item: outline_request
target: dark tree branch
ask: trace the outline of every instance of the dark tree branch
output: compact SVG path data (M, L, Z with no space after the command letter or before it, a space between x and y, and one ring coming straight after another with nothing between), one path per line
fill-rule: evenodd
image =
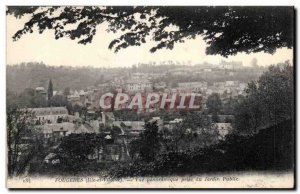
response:
M20 18L27 14L33 14L30 20L26 22L23 28L15 33L12 39L17 40L27 33L32 33L35 26L41 34L46 30L54 30L55 38L67 37L73 40L78 39L78 44L84 44L91 43L96 32L97 26L105 22L109 24L107 31L115 33L120 31L124 33L118 38L110 42L109 49L113 49L117 52L122 49L132 46L139 46L145 43L146 37L149 37L158 44L149 51L154 52L161 48L173 49L176 43L180 43L187 39L193 39L197 36L201 35L208 45L205 53L213 55L218 54L226 57L241 52L249 53L258 52L274 53L276 49L284 47L293 48L293 27L294 11L293 7L195 7L178 7L162 6L158 7L148 6L144 7L140 6L136 7L131 6L121 7L116 6L100 7L95 6L79 7L19 7L11 6L7 8L7 14L13 15L17 18Z

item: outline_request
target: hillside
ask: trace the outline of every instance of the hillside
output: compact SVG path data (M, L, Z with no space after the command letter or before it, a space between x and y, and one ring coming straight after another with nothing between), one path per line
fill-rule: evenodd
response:
M41 86L47 88L49 79L52 79L55 90L63 90L67 87L73 89L84 89L91 86L103 83L108 83L115 77L130 78L131 74L135 72L153 74L161 74L153 81L163 81L171 86L175 85L179 82L200 81L208 82L208 84L213 84L214 82L233 81L239 81L247 83L252 80L256 80L265 69L261 67L256 69L246 68L236 70L226 71L223 69L219 69L209 72L203 72L203 67L199 66L194 66L186 67L179 65L159 65L139 64L138 66L134 65L131 67L107 68L83 67L55 66L48 66L42 63L23 63L16 65L9 65L6 67L7 83L7 89L10 91L20 93L26 88L34 88ZM180 75L169 73L175 70L180 72L189 70L189 73ZM169 76L160 76L165 73ZM198 71L199 73L194 73Z
M104 71L109 71L102 68L92 68L82 67L78 68L68 67L59 67L47 66L43 64L37 63L29 63L25 64L10 66L6 66L6 74L7 88L11 91L18 92L22 92L26 88L34 88L40 86L47 87L49 79L52 79L53 84L56 90L62 90L67 87L74 89L80 89L95 85L96 83L100 83L102 79L106 79ZM112 73L117 70L111 69Z

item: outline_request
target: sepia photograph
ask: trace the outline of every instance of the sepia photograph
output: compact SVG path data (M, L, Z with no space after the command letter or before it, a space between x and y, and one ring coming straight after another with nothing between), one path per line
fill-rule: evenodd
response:
M295 8L291 6L98 6L6 6L6 158L6 187L10 189L200 189L295 189L296 95L295 65Z

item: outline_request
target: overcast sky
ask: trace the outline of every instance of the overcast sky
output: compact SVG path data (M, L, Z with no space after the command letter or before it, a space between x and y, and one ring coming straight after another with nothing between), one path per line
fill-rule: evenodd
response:
M69 66L83 66L106 67L113 67L130 66L140 62L145 63L151 61L166 61L170 60L184 62L191 61L191 64L198 64L204 62L218 63L222 60L230 61L234 60L238 61L242 61L244 65L250 65L251 60L256 57L259 65L267 65L274 64L288 60L292 61L293 57L293 50L284 48L278 49L274 55L264 53L246 54L240 54L226 58L216 55L206 55L205 52L206 45L200 36L193 40L188 40L184 43L180 43L176 44L173 50L167 50L165 49L159 50L155 53L150 53L149 50L155 43L150 41L139 47L131 47L121 50L117 53L108 49L108 45L113 38L118 37L118 34L108 33L105 30L105 26L98 27L96 36L91 44L81 45L76 42L66 38L55 40L53 31L45 31L42 35L37 32L24 35L21 39L15 42L12 39L13 34L18 30L22 28L28 17L24 17L21 19L17 19L12 16L7 16L7 64L15 64L23 62L43 62L48 65L58 66L62 65Z

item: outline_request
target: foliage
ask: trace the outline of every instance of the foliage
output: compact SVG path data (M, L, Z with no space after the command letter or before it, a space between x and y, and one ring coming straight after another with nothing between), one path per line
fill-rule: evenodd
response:
M139 157L142 161L146 161L148 162L153 161L160 150L160 142L157 123L155 122L151 122L153 123L148 122L145 126L145 131L140 135L140 139L131 143L130 147L133 149L131 151L133 154L138 153Z
M48 100L50 100L53 96L53 84L51 80L52 79L50 79L48 87L48 93L47 91L48 96Z
M206 115L201 114L203 113L197 112L191 112L189 113L188 113L183 117L184 119L181 125L180 124L181 128L187 129L191 129L193 131L201 130L205 130L205 129L210 127L211 123Z
M115 118L119 119L117 120L128 121L138 121L140 119L139 116L136 111L133 111L129 109L122 109L120 110L115 110L114 113Z
M286 47L291 48L293 45L293 32L294 12L293 7L235 7L231 6L221 7L194 7L148 6L144 7L140 6L109 6L105 7L93 6L78 7L70 6L63 7L57 6L42 7L26 6L9 6L7 9L7 14L11 14L18 18L28 14L32 14L22 29L16 32L12 39L18 40L25 34L32 33L36 26L38 31L42 33L47 30L53 30L55 35L55 39L59 39L64 37L68 37L72 40L78 39L78 43L83 44L91 43L97 31L97 26L108 22L108 32L123 32L118 38L111 41L109 48L116 51L132 46L138 46L147 42L148 36L158 44L149 50L152 52L162 48L173 49L176 43L184 42L187 39L193 39L200 34L206 42L208 46L206 50L206 54L219 54L223 56L233 55L239 52L253 53L254 52L261 52L274 53L277 48Z
M258 81L258 94L260 95L262 103L265 105L265 110L270 114L268 114L270 122L279 122L286 119L292 118L294 114L294 72L293 68L289 62L287 62L273 66L269 67L269 71L263 74Z
M70 102L69 102L65 96L60 95L56 95L54 96L50 99L48 103L50 105L48 106L59 107L66 107L70 113L71 112L73 111L73 108Z
M137 159L139 156L141 146L143 142L142 143L141 139L134 139L136 140L132 140L129 144L129 153L132 159Z
M7 137L8 159L8 176L17 176L25 172L28 168L31 161L36 157L42 154L43 141L39 132L39 130L34 127L33 115L30 111L22 109L12 106L7 106Z
M294 84L293 75L294 77L293 68L289 63L290 62L286 62L275 66L270 66L269 70L262 75L257 82L252 82L248 84L246 91L247 95L239 98L235 108L235 127L237 131L240 131L252 133L260 128L272 125L278 123L287 119L293 118L294 112Z
M218 139L218 131L212 123L208 116L203 114L199 112L192 112L186 114L183 118L183 123L178 123L172 131L171 138L172 143L170 147L176 152L184 150L191 150L196 148L203 147L216 143Z
M41 107L45 107L48 105L47 102L46 97L42 94L35 92L35 90L31 88L26 88L23 92L18 95L19 94L15 94L9 93L7 95L8 100L7 104L11 106L17 106L21 108L31 107L32 108Z
M159 132L159 139L161 147L158 153L173 152L180 152L188 150L193 150L197 148L202 147L208 146L214 144L218 141L218 137L219 135L217 130L215 126L211 122L208 116L203 114L199 112L193 112L189 113L187 112L183 113L182 111L181 115L176 117L183 118L183 121L176 124L172 124L173 127L170 129L166 128L162 128ZM138 139L134 146L138 147L143 140Z
M277 125L261 130L259 133L252 136L241 136L234 134L231 135L224 141L209 147L200 148L193 150L186 150L182 152L175 152L171 151L157 155L155 159L149 162L145 162L136 160L129 164L124 166L119 166L119 168L111 170L109 175L113 177L132 177L147 176L190 175L199 175L200 173L219 172L225 172L255 170L290 170L294 168L293 135L293 124L291 120L287 120ZM278 139L277 143L274 145L274 139Z
M95 149L100 149L100 147L104 145L104 136L101 134L71 134L63 138L56 152L58 154L62 164L65 168L66 172L72 170L76 171L76 168L80 167L83 163L88 161L88 157L89 155L94 153Z
M116 134L117 135L122 134L122 132L121 128L117 126L113 126L112 129L112 134Z
M223 105L222 106L222 102L219 95L220 94L214 93L209 96L208 97L206 104L208 111L208 113L217 114L219 114L221 110Z
M215 113L213 113L212 116L212 120L214 123L218 123L220 119L219 120L219 116Z
M98 68L93 68L81 67L79 68L58 66L60 67L47 66L42 63L29 62L31 63L23 63L16 65L8 65L6 69L7 73L7 86L11 91L19 93L26 88L35 88L41 86L47 89L49 79L51 79L56 91L63 91L66 87L70 87L73 90L78 90L89 86L93 86L96 79L105 73L105 79L106 81L112 76L120 72L127 72L126 68L121 68L117 69L111 68L112 69Z
M233 97L229 97L224 103L223 101L223 106L222 113L224 114L233 115L234 113L234 108L238 102L239 97L240 98L239 96L234 98Z
M62 141L59 146L58 150L62 158L67 158L71 160L75 160L82 161L87 160L87 156L92 153L94 148L97 146L102 146L104 141L103 137L102 136L98 136L95 134L70 134L70 135L63 138Z
M47 102L46 97L46 96L35 91L34 89L30 88L26 88L23 92L19 94L19 95L8 91L7 96L8 102L6 103L10 106L16 106L20 108L36 108L53 106L54 107L66 107L70 113L73 112L73 108L71 104L67 99L65 96L57 95L51 97ZM78 108L75 104L74 109L75 107L74 111L80 109L80 113L82 108Z

